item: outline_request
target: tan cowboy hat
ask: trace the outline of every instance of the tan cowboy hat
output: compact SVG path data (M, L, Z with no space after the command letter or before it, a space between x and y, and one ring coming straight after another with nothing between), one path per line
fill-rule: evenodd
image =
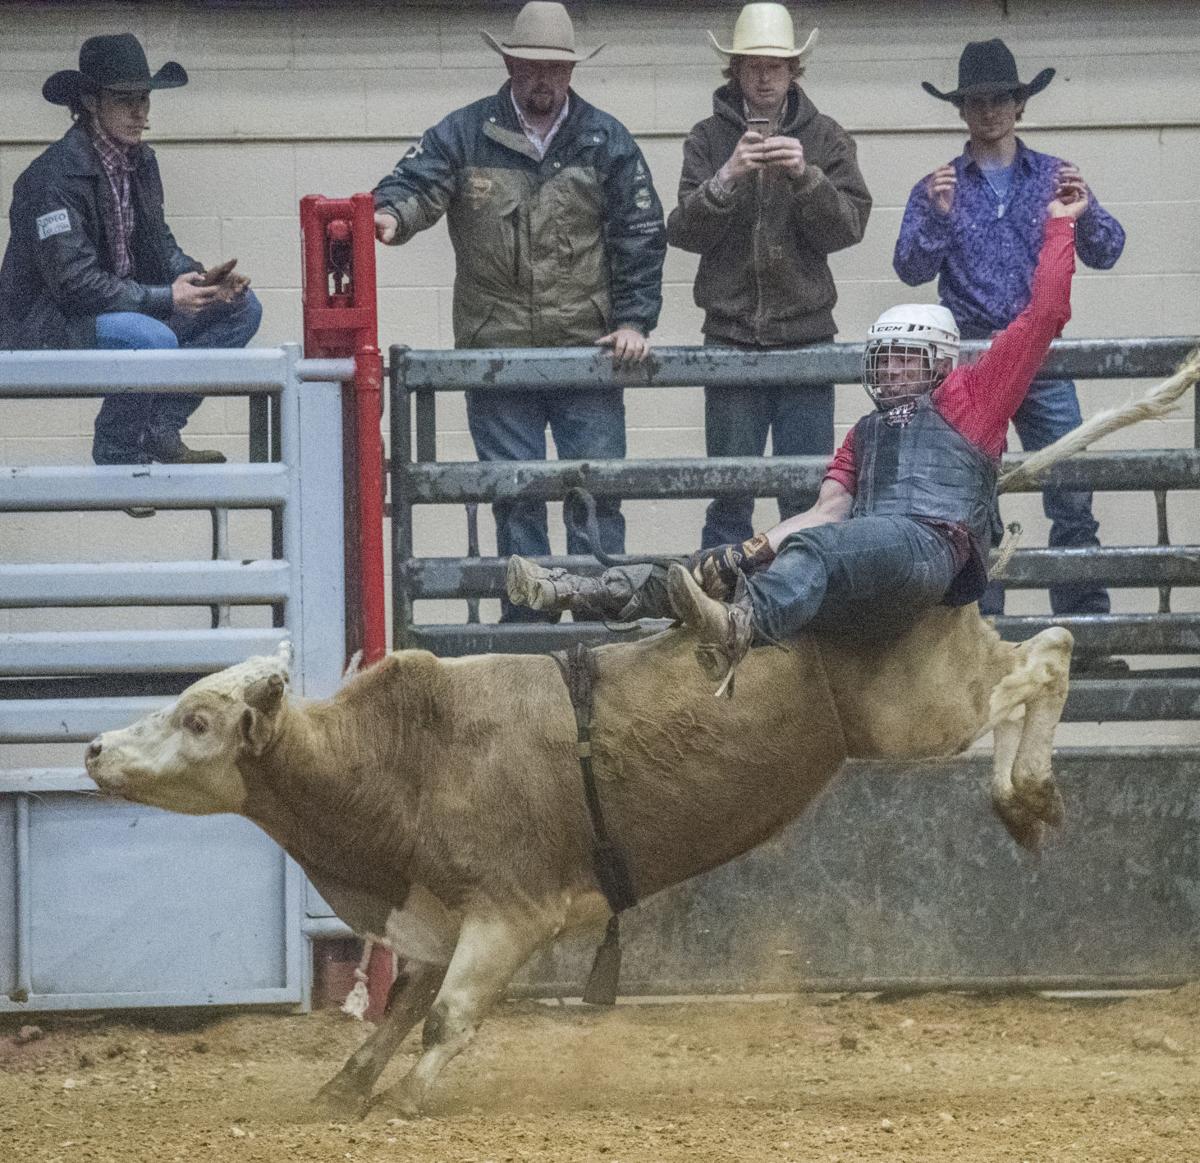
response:
M818 30L814 28L802 46L796 48L794 24L785 6L780 3L753 2L744 5L735 24L732 48L724 48L710 30L707 34L715 50L724 57L747 55L786 58L802 58L810 53L818 38Z
M508 41L499 41L486 31L481 30L481 35L489 46L502 55L519 59L534 60L579 62L589 60L602 50L602 45L590 51L576 50L574 29L570 18L563 4L546 0L531 0L521 8L514 21Z

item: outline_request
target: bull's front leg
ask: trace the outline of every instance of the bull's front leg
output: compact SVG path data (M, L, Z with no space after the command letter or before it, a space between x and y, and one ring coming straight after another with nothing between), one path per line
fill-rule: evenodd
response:
M322 1087L312 1103L322 1118L358 1118L365 1112L373 1088L380 1075L410 1031L428 1012L447 972L447 966L405 960L390 990L385 1013L377 1028L350 1057L337 1075Z
M444 1067L471 1042L478 1026L523 963L540 946L555 936L560 925L526 915L518 917L470 914L463 921L459 939L444 980L423 1029L423 1052L404 1079L395 1087L380 1096L379 1105L406 1117L415 1117L425 1106L433 1086Z

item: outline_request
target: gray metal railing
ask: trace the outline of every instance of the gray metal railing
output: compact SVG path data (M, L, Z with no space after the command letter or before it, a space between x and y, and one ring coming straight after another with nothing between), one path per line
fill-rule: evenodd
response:
M294 686L306 695L327 696L339 684L345 653L342 557L328 548L342 542L341 382L353 376L352 360L302 360L295 344L273 349L146 352L0 352L0 399L54 400L128 392L197 392L270 403L275 462L213 465L5 466L0 472L0 514L91 512L152 505L164 537L152 561L95 561L87 541L66 561L0 562L0 610L210 605L214 612L208 629L9 630L0 634L0 880L16 886L11 907L0 892L0 1011L233 1002L305 1003L310 975L302 938L310 936L307 887L298 869L267 842L227 822L197 835L193 821L158 816L117 846L119 857L142 862L153 883L143 886L135 908L113 884L120 876L99 839L119 811L137 824L139 809L72 796L92 788L81 767L16 766L2 748L83 742L165 704L192 678L274 650L284 636L295 646ZM78 974L60 951L74 947L59 928L59 903L66 915L111 912L112 939L89 946L92 971ZM228 519L230 510L263 510L271 520L270 555L252 560L232 559ZM213 560L181 560L169 511L196 510L213 514ZM128 965L125 949L157 942L195 950L196 967L189 979L147 955ZM256 606L278 612L262 629L230 625L229 609ZM71 903L82 887L104 880L103 904ZM221 887L195 894L207 875Z
M437 396L440 392L555 389L561 391L614 387L653 390L702 384L751 387L859 382L863 344L828 344L792 351L751 352L721 348L663 347L640 368L615 371L608 356L588 348L418 352L401 346L391 348L393 624L397 644L422 645L442 654L556 649L577 640L610 642L613 633L593 624L421 625L412 620L414 600L462 598L472 603L501 594L504 563L495 557L420 557L413 552L413 510L417 505L476 504L508 499L562 500L573 487L624 499L679 499L734 495L773 496L783 492L815 495L827 465L824 457L704 458L611 461L437 462ZM1168 490L1200 490L1200 410L1195 411L1193 448L1085 453L1055 466L1045 483L1101 491L1154 491L1158 545L1107 547L1099 551L1019 549L1011 560L1005 584L1022 589L1086 581L1112 586L1158 588L1159 613L996 619L1001 634L1015 640L1053 623L1068 625L1083 648L1107 653L1190 654L1200 649L1196 616L1170 613L1170 588L1200 584L1200 547L1171 545L1165 501ZM1198 342L1190 337L1056 341L1040 375L1083 379L1166 378ZM1200 678L1185 672L1073 685L1069 719L1191 718L1200 716ZM554 557L545 561L587 571L600 568L590 559ZM963 361L975 359L988 345L977 341L963 343Z

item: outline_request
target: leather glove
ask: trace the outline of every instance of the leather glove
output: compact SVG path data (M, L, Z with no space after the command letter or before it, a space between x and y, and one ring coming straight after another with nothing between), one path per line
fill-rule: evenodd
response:
M758 534L738 545L730 544L699 551L689 559L688 566L694 578L707 595L717 600L728 601L732 598L739 576L750 576L758 569L770 564L776 556L765 534Z

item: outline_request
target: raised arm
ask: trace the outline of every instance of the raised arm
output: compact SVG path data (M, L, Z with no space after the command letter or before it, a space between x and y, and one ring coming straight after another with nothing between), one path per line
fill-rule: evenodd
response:
M964 431L963 416L970 416L969 428L990 434L985 451L999 455L1008 423L1020 405L1045 358L1051 343L1070 319L1070 289L1074 269L1076 219L1087 209L1087 198L1081 186L1064 193L1049 204L1038 265L1034 275L1030 302L1018 317L996 337L979 361L951 378L939 392L939 406L948 420Z

